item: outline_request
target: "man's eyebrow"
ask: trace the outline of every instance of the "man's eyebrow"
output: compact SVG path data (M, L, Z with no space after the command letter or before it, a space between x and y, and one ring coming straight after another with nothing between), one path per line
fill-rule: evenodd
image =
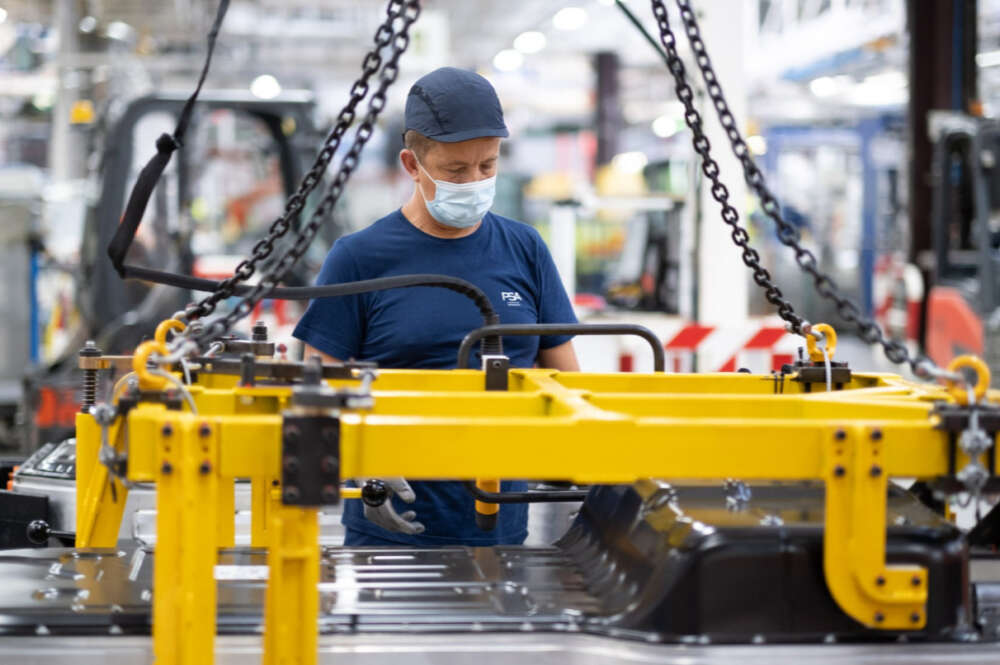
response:
M468 165L468 163L460 160L455 160L446 163L440 168L460 167L464 167Z

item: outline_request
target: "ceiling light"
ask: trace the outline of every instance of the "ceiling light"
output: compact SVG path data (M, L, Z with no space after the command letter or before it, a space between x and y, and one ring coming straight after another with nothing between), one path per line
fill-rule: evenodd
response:
M524 58L520 51L513 49L504 49L496 54L493 59L493 66L500 71L512 71L518 69L523 64Z
M679 123L677 118L671 114L665 114L656 118L652 123L652 130L656 136L663 138L667 138L676 134L679 130Z
M746 143L752 153L756 155L764 155L767 151L767 146L766 139L760 135L751 135L746 138Z
M513 41L514 48L524 54L533 54L542 50L546 45L546 38L543 33L536 31L521 32Z
M272 99L280 95L282 89L277 79L273 76L269 74L263 74L255 78L250 86L250 92L256 97L267 100Z
M557 12L553 18L553 25L557 30L570 31L579 29L586 23L588 16L585 9L578 7L565 7Z
M613 168L625 173L640 173L648 163L648 158L644 153L636 151L621 153L613 157L611 164Z
M1000 65L1000 50L994 50L977 54L975 59L978 66L984 68L994 67Z
M840 75L836 76L823 76L812 80L809 84L810 91L817 97L831 97L843 92L849 87L852 82L851 77L846 75Z

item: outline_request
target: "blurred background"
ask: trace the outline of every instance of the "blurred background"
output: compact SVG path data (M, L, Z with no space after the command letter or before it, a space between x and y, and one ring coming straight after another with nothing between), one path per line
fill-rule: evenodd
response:
M999 324L994 259L1000 239L1000 175L995 171L1000 95L1000 0L705 0L694 3L714 67L749 147L789 220L840 287L893 338L945 362L960 350L996 356L990 343ZM310 284L333 241L400 206L413 189L398 163L405 93L416 78L443 64L475 69L498 89L512 136L503 143L495 212L533 224L546 239L582 320L643 322L663 338L674 371L774 371L794 359L803 340L788 335L746 269L703 179L663 57L612 0L470 2L466 0L426 0L381 121L337 210L287 283ZM0 0L0 341L0 441L9 440L20 423L48 441L46 431L71 426L78 402L71 374L79 349L90 338L107 354L131 350L160 318L192 300L191 292L118 279L104 253L138 172L155 151L155 137L171 130L204 62L205 39L218 5L212 0ZM158 185L129 258L132 263L218 279L229 275L281 211L342 107L386 8L378 0L233 0L187 140ZM672 3L667 4L722 175L763 263L799 313L812 321L830 321L842 333L838 355L859 369L888 369L883 356L852 336L833 303L818 296L747 187L713 112ZM580 339L577 345L585 370L640 371L652 367L648 352L628 340ZM301 311L298 303L268 301L247 321L264 320L295 355L289 333ZM647 2L623 3L654 36L658 29Z

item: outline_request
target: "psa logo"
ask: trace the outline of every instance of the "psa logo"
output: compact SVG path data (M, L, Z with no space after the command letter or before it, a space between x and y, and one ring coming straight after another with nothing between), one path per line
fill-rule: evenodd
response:
M501 291L501 299L510 307L519 307L521 304L523 299L520 293L515 291Z

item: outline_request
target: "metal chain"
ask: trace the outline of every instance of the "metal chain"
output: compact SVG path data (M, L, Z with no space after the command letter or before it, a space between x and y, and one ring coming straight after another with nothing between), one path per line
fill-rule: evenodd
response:
M846 322L855 326L862 339L869 344L877 343L881 345L887 358L895 364L908 364L914 373L925 378L940 376L942 372L926 357L914 358L904 344L886 337L880 326L872 319L865 316L858 305L842 293L832 277L820 270L815 255L802 245L798 228L783 218L777 199L767 186L763 174L757 166L730 110L706 49L694 11L689 0L676 0L694 58L701 73L709 96L714 106L720 123L727 135L733 152L741 164L745 179L758 198L764 213L777 224L779 241L794 250L796 262L802 270L812 277L815 290L823 298L836 304L838 313ZM660 24L661 40L665 40L664 34L670 34L669 40L673 41L662 0L653 0L654 11Z
M340 145L342 138L355 120L357 105L369 94L369 80L382 66L382 50L389 45L395 36L394 24L403 14L406 3L402 0L391 0L387 8L385 21L379 26L374 36L374 44L363 60L361 76L355 81L350 90L350 99L338 114L334 127L327 137L312 166L303 178L296 191L286 202L284 213L269 226L268 235L255 244L250 257L243 260L236 268L233 275L222 282L218 289L197 303L188 307L185 313L189 321L213 314L218 303L232 296L237 285L248 280L255 273L258 263L271 256L276 242L287 234L292 225L292 221L300 214L308 197L322 180L324 174Z
M669 25L666 8L661 0L652 0L652 8L660 29L660 39L666 51L668 67L675 81L675 91L685 110L685 121L693 135L693 147L702 159L702 171L711 183L711 195L720 204L722 220L733 229L731 235L733 241L742 251L742 259L745 265L752 270L754 282L763 289L766 300L777 308L778 315L787 322L791 331L797 334L806 334L809 325L795 313L792 305L772 281L770 274L760 263L760 255L749 245L749 235L739 222L739 213L729 201L729 191L720 179L720 169L710 152L710 143L703 130L701 116L694 106L694 93L687 80L685 66L678 54L676 46L676 38Z
M409 30L420 14L420 0L394 0L390 5L390 18L386 21L391 31L397 19L401 24L398 30L392 32L390 58L381 68L379 87L369 101L367 114L356 130L354 142L342 161L340 167L326 193L307 223L298 233L292 246L282 255L254 288L229 313L205 326L203 330L195 336L194 341L200 344L225 334L235 322L250 314L255 306L274 289L304 253L320 228L332 211L359 161L361 151L374 132L375 123L386 104L386 96L388 89L398 76L399 70L398 61L410 43ZM393 15L393 7L402 9Z

